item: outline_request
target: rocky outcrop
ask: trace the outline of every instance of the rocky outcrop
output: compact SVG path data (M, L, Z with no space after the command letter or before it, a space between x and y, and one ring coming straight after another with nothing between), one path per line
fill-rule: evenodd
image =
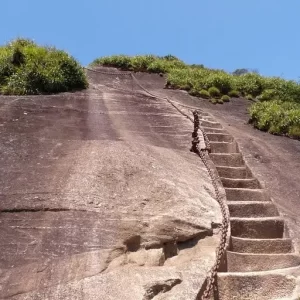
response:
M1 138L5 139L2 164L5 173L1 183L1 195L0 252L0 298L17 300L38 299L68 299L72 300L115 299L131 300L142 299L195 299L205 280L206 274L215 261L215 251L218 244L218 226L221 222L221 216L207 172L198 157L189 152L192 128L192 124L166 103L144 97L130 98L120 92L90 90L84 93L23 100L21 108L6 107L18 122L7 120ZM69 110L52 110L59 103ZM41 100L50 109L39 109Z

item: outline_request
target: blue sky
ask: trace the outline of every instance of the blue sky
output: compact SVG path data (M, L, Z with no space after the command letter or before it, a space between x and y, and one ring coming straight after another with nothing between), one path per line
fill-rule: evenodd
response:
M174 54L188 63L197 63L214 68L220 68L230 71L243 67L257 69L262 75L278 76L299 80L300 76L300 40L299 36L300 22L299 14L300 10L300 0L160 0L86 0L82 1L74 0L1 0L0 37L0 45L18 36L33 38L37 43L52 45L67 51L85 65L100 56L115 54L154 54L161 55Z

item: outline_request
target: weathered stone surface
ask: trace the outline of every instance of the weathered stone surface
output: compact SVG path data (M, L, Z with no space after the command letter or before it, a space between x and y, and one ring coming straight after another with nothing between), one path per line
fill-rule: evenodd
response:
M86 92L44 97L29 97L20 100L8 97L0 98L1 111L0 162L3 173L0 183L1 193L0 214L0 298L20 299L154 299L194 299L202 286L207 272L213 264L218 238L211 225L221 223L221 216L207 172L198 157L189 152L192 124L167 103L144 97L133 97L120 92L102 88L102 92L90 89Z

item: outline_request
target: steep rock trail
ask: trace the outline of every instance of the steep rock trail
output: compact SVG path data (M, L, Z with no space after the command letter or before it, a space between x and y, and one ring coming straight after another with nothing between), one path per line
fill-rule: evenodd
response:
M191 123L185 119L167 102L149 97L136 87L130 78L121 76L90 74L91 89L84 92L54 96L17 98L1 97L1 162L5 175L1 181L1 265L0 298L17 300L42 299L183 299L196 299L199 290L204 288L205 276L214 262L220 213L208 175L200 159L188 151L190 146ZM227 267L219 274L214 299L296 299L299 295L299 263L297 233L299 221L293 210L298 204L299 182L295 180L299 152L297 141L277 142L282 137L270 137L245 125L245 105L236 113L231 104L223 106L227 114L203 101L192 97L181 91L163 90L164 79L157 75L135 74L142 86L157 94L183 104L200 108L201 124L207 133L212 147L211 159L216 166L226 194L231 215L231 241L226 255ZM294 192L289 191L287 182L278 188L269 177L276 177L279 183L284 176L286 181L290 177ZM249 136L256 141L260 152L252 153L253 148L249 147ZM273 156L268 162L268 152L260 147L264 143ZM277 155L276 167L272 168L272 160ZM257 167L256 160L267 165ZM290 174L278 171L290 168ZM277 154L284 149L284 155Z
M199 107L203 113L201 125L207 134L211 144L212 152L210 156L215 164L226 192L227 200L231 217L231 238L226 257L227 265L227 273L219 273L217 288L214 295L214 299L298 299L300 293L299 284L300 278L299 235L299 219L295 215L293 208L297 208L299 204L300 185L297 177L300 160L300 142L282 137L276 137L255 130L246 124L248 102L243 99L234 100L226 108L226 104L217 108L203 100L194 98L181 91L161 90L162 82L158 78L152 79L148 78L148 88L156 93L174 100L177 105ZM262 162L268 161L268 170L253 163L249 157L253 156ZM245 150L246 159L242 154L233 136L238 139ZM248 147L249 140L261 148ZM267 189L271 179L274 181L270 184L271 196ZM140 80L143 81L147 76L140 74ZM208 116L206 112L210 112L217 117ZM253 167L254 173L250 170L248 163ZM259 180L254 175L257 171ZM289 212L285 207L291 207ZM261 151L258 155L257 148Z
M221 125L212 118L208 118L205 113L201 123L209 138L212 150L210 156L216 166L226 192L230 215L231 233L230 244L226 255L227 273L219 273L215 298L222 300L238 299L242 300L259 299L265 300L276 299L296 299L299 295L298 282L300 274L300 256L294 247L293 242L288 233L284 219L280 216L276 207L265 189L263 189L246 164L235 140Z

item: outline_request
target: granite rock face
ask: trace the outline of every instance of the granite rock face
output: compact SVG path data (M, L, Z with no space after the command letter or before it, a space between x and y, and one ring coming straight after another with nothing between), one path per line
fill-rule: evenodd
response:
M101 91L91 89L85 92L55 96L24 98L21 106L8 97L0 97L1 111L1 166L4 171L1 181L0 248L0 299L84 299L88 300L99 299L147 300L152 299L195 299L203 284L208 271L214 263L218 237L218 226L221 222L221 215L209 177L200 159L189 151L192 128L192 124L167 103L145 97L130 97L123 92L114 91L103 87Z

